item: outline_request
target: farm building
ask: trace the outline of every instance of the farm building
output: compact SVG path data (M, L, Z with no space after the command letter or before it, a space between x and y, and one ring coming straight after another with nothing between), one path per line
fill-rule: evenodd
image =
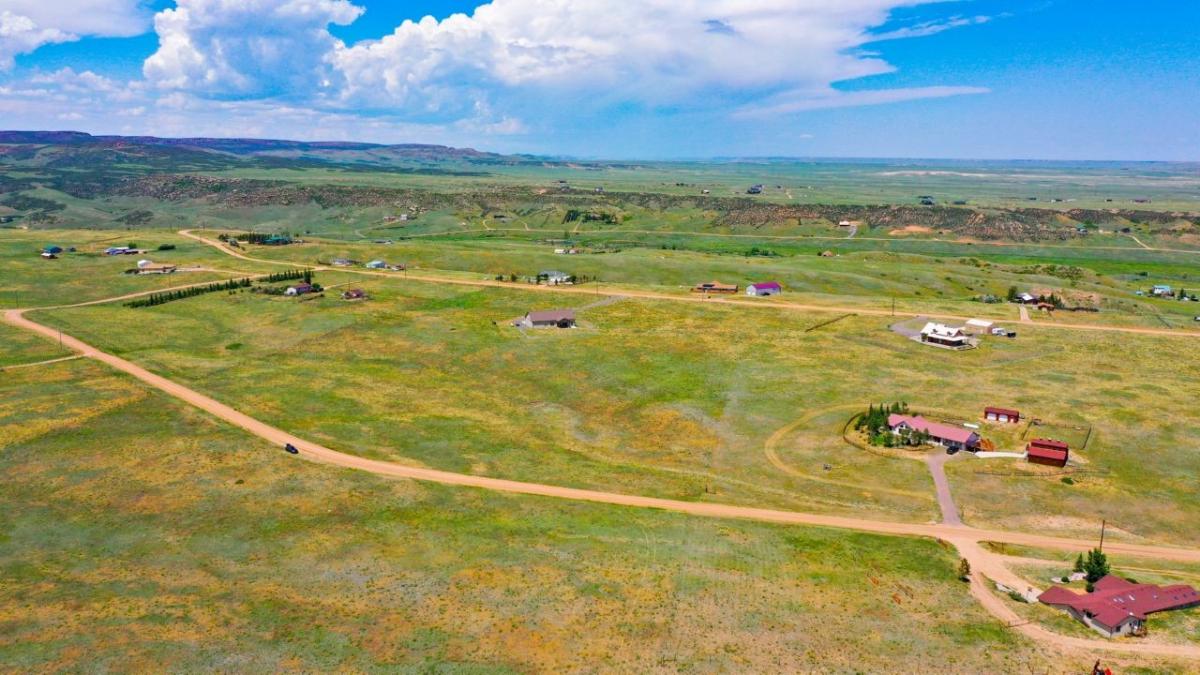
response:
M525 327L542 328L570 328L576 326L576 313L572 310L551 310L547 311L528 312L518 324Z
M1017 296L1017 300L1022 304L1034 304L1037 302L1037 298L1028 292L1023 292L1025 293L1021 293Z
M1065 467L1069 458L1069 447L1067 443L1060 441L1048 439L1033 439L1026 445L1027 462L1060 467Z
M572 276L563 272L554 270L552 270L539 272L539 277L545 280L548 285L555 285L566 284L570 282Z
M747 287L747 295L757 297L763 297L782 294L782 286L776 281L752 284Z
M178 267L174 265L160 264L155 264L150 261L140 261L137 267L126 271L126 274L140 275L163 274L171 274L176 272Z
M313 293L315 290L313 286L307 283L304 283L293 286L286 288L285 295L290 296L298 296Z
M702 283L693 287L692 292L703 293L732 294L736 294L739 290L739 286L735 284L723 284L717 281Z
M374 260L366 263L365 267L369 269L373 269L378 270L387 269L388 266L386 262L381 260Z
M966 322L966 328L970 329L973 332L989 333L994 326L994 322L982 319L971 319Z
M1167 285L1154 285L1151 290L1151 295L1157 297L1169 297L1173 295L1173 290L1171 286Z
M1038 599L1041 603L1067 611L1072 617L1109 638L1121 635L1144 634L1147 615L1158 612L1200 606L1200 595L1193 587L1186 585L1159 586L1151 584L1140 584L1110 575L1102 578L1094 584L1094 591L1086 594L1079 594L1060 586L1054 586L1042 593Z
M64 249L62 247L55 245L49 245L43 248L43 253L48 253L54 255L62 253Z
M337 258L333 260L329 263L333 266L342 267L349 267L354 265L355 261L349 259L343 258Z
M132 255L138 253L137 250L129 247L110 247L104 250L105 255L113 256L118 255Z
M972 346L969 337L961 327L953 327L934 322L929 322L923 328L920 333L921 342L929 344L960 349Z
M904 432L915 431L928 434L931 441L945 447L949 450L973 450L979 445L981 438L978 433L968 429L942 423L932 422L918 415L891 414L888 419L888 426L894 434L898 435Z
M986 407L984 413L985 419L989 421L1009 423L1019 423L1020 419L1020 412L1013 409L994 407Z

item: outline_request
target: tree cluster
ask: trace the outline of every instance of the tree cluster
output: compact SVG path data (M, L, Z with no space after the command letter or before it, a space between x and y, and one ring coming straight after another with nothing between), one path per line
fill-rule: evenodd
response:
M922 445L928 442L930 438L927 432L911 430L902 431L899 435L893 434L888 424L888 419L891 414L911 414L906 402L894 402L890 405L884 404L876 407L873 403L865 413L860 413L855 421L854 428L867 436L871 444L886 447L909 446L913 447Z

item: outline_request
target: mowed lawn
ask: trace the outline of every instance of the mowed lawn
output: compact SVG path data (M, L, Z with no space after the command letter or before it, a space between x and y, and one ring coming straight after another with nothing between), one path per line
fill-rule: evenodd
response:
M916 410L940 411L967 420L980 418L985 405L1011 406L1048 421L1095 427L1089 446L1076 454L1084 469L1069 486L1057 476L1023 477L1021 464L1008 460L951 463L950 472L957 500L971 524L1085 536L1105 517L1114 536L1190 545L1199 539L1185 524L1200 520L1200 499L1195 478L1200 458L1189 438L1200 423L1190 391L1200 373L1200 364L1175 356L1194 348L1190 339L1023 327L1017 340L986 340L979 350L957 354L920 345L887 331L887 318L850 317L807 333L831 315L714 305L629 300L589 307L591 298L497 289L468 289L326 273L324 283L363 286L374 296L366 303L344 303L331 297L303 302L245 294L207 296L144 310L96 306L41 314L42 319L204 391L263 420L347 452L469 473L680 498L755 504L919 522L936 518L930 478L919 458L895 459L855 450L841 441L841 428L854 411L875 403L905 400ZM552 308L561 303L582 307L578 330L522 333L506 324L527 310ZM773 433L799 423L774 441L784 469L769 460L763 449Z
M253 272L272 267L232 259L207 246L172 233L157 231L142 231L115 233L108 231L0 231L0 307L32 307L80 303L144 291L229 278L240 272ZM205 267L229 272L183 271L166 275L125 275L125 271L135 267L140 259L182 267ZM132 242L149 251L141 255L105 256L102 251L111 246L124 246ZM53 260L40 258L39 252L48 245L77 249L75 253L65 252ZM175 244L176 250L157 251L158 245Z
M987 616L955 578L955 552L933 541L716 520L390 480L301 461L95 363L76 361L0 379L0 469L6 477L0 496L0 663L14 671L280 671L376 670L473 672L654 671L885 671L905 662L944 672L1046 672L1063 664Z

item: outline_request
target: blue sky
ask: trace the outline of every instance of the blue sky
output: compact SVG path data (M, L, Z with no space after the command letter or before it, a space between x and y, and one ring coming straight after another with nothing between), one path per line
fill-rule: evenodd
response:
M1200 3L1171 1L1065 0L923 2L914 0L644 0L623 4L576 0L414 1L346 0L0 0L0 127L67 128L99 133L240 136L444 143L492 150L613 158L744 156L809 156L1200 160L1200 50L1195 49Z

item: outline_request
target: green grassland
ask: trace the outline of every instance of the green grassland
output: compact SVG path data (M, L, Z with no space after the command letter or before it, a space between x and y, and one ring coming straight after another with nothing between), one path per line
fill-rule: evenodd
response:
M750 160L718 162L642 162L618 164L568 164L508 166L490 169L478 176L416 175L314 168L301 170L250 168L207 173L216 175L330 184L389 186L400 182L430 190L468 190L500 185L555 187L560 179L583 191L602 188L610 192L657 192L674 195L695 195L708 188L714 196L744 195L750 184L766 184L762 201L846 204L877 203L914 203L917 195L930 194L943 203L958 200L985 207L1100 208L1131 205L1133 199L1151 198L1155 208L1170 210L1200 210L1196 197L1198 182L1190 165L1094 163L902 161L874 160L850 161L824 160Z
M806 251L759 242L776 256L747 255L755 246L743 242L718 250L672 249L642 244L568 256L555 254L556 245L485 237L476 239L417 238L389 244L338 242L313 237L304 245L253 248L251 255L309 265L342 257L363 262L378 259L429 270L526 277L551 269L601 280L602 284L619 284L666 291L685 291L697 283L714 279L742 285L767 280L780 281L790 293L785 299L838 306L852 300L854 305L888 310L895 300L898 311L980 315L998 319L1017 319L1015 305L988 305L973 301L984 294L1004 297L1009 288L1099 297L1099 314L1061 312L1047 320L1075 323L1092 322L1134 326L1188 328L1200 305L1136 296L1156 283L1200 287L1199 256L1140 250L1084 250L1042 246L982 247L967 252L939 242L903 242L912 252L896 251L891 243L853 240L854 248L816 248ZM838 256L826 259L816 254L824 250L836 250Z
M57 230L48 232L0 231L0 307L32 307L87 302L126 294L228 278L239 273L253 273L270 267L244 261L236 261L204 245L171 232L145 231L115 233L98 231ZM187 267L197 267L220 271L181 271L174 274L140 276L123 274L141 259ZM144 256L106 256L101 252L109 246L125 246L131 242L148 251ZM65 252L53 261L38 256L42 248L50 245L77 249L75 253ZM157 247L164 244L176 245L176 250L156 251Z
M975 420L985 405L1007 405L1054 423L1097 427L1088 446L1075 454L1083 466L1070 486L1053 474L1024 475L1024 465L1002 459L955 462L948 467L958 503L972 524L1066 534L1088 534L1106 516L1118 537L1196 544L1186 525L1200 517L1196 456L1186 440L1198 423L1193 398L1182 395L1200 375L1196 361L1169 357L1193 348L1190 339L1121 334L1118 350L1110 334L1023 327L1020 340L988 340L972 352L954 353L924 347L887 330L888 318L852 317L807 333L831 315L714 305L633 300L589 306L593 299L504 289L468 289L343 274L322 274L322 283L360 285L374 296L368 303L343 303L332 296L303 302L248 294L208 296L142 310L91 307L40 313L40 319L171 376L287 430L353 453L472 473L681 498L761 504L911 521L929 521L936 513L924 464L863 453L840 441L841 427L854 411L872 402L908 401L913 407ZM506 325L529 309L547 309L564 302L583 309L578 330L522 333ZM779 470L763 454L768 436L802 417L807 422L783 439L777 453L792 471ZM148 319L159 328L153 334L136 328Z
M819 670L847 672L882 671L906 662L941 671L1047 671L1063 665L1046 652L1005 630L981 610L954 576L954 552L932 541L691 518L672 514L513 496L397 481L302 462L92 363L78 361L0 379L0 464L7 481L0 497L0 658L6 670L258 671L557 672L601 669L737 671Z
M69 350L59 349L58 345L13 327L0 321L0 369L10 366L29 364L71 355Z

